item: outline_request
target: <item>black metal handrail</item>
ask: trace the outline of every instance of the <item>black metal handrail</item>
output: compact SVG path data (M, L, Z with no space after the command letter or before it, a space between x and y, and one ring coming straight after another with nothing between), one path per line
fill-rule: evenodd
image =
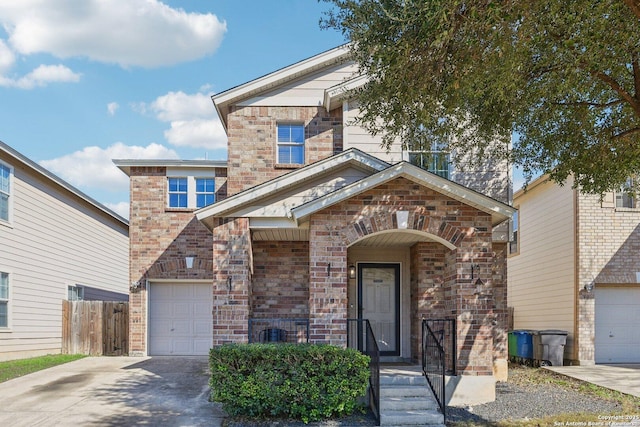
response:
M309 343L309 319L305 318L250 318L248 322L248 343L279 343L283 342L294 343Z
M347 343L349 348L356 348L362 353L370 357L370 362L369 366L370 370L369 386L370 394L370 404L378 425L380 424L380 353L378 345L370 323L367 319L347 319Z
M457 334L456 319L424 319L434 333L440 344L443 348L445 352L445 371L447 375L456 375L457 356L456 347Z
M422 321L422 371L431 389L443 415L445 424L446 422L445 380L446 370L445 352L439 338L430 327L426 319Z

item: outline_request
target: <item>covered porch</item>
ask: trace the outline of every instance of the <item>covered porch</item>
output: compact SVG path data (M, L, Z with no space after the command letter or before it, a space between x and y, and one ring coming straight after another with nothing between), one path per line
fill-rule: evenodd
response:
M268 339L304 341L348 346L347 319L369 319L385 361L417 361L421 358L420 337L422 319L455 319L457 327L455 342L456 370L461 375L491 376L507 368L507 325L505 243L494 243L492 229L511 216L513 208L404 162L390 165L356 150L350 150L246 191L197 212L197 217L213 232L214 294L213 320L214 345L254 340L268 329L286 330L286 338L270 330ZM292 337L289 328L257 327L259 319L288 319L299 320Z

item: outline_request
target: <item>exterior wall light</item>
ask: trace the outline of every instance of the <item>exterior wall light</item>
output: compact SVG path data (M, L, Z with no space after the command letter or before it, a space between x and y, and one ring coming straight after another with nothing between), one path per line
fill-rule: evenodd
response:
M348 278L351 279L355 279L356 277L356 269L355 265L351 264L348 268Z

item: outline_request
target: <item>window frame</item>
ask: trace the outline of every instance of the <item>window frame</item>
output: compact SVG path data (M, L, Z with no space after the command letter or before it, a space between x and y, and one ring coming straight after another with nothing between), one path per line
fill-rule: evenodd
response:
M452 170L451 154L450 151L444 150L444 144L435 140L431 142L431 146L429 150L414 150L410 143L405 151L406 155L406 161L422 169L446 179L451 180ZM446 162L446 170L434 167L440 163L443 155L444 157L444 162ZM420 156L422 160L419 164L412 161L412 156ZM424 158L426 158L428 162L428 167L424 167L425 162Z
M286 121L282 122L276 122L276 165L288 165L303 166L306 161L306 137L305 124L300 122L288 122ZM292 141L291 135L292 135L291 129L293 126L301 128L302 134L302 141L300 142ZM292 148L299 147L302 151L301 162L292 162ZM290 128L288 141L280 141L280 131L281 127L288 127ZM289 162L282 161L280 155L280 147L289 147Z
M520 221L521 223L519 206L513 206L517 209L513 217L509 221L509 231L508 252L508 256L514 256L520 254L520 244L521 238L519 230L521 228Z
M629 191L624 188L624 186L614 192L614 199L613 201L615 209L638 209L638 200L637 195L633 194ZM631 177L627 179L626 188L633 188L634 184L634 178ZM629 203L632 206L626 206L625 202ZM622 204L618 205L619 200Z
M84 301L84 286L77 284L73 284L75 285L68 285L67 288L67 300L70 301ZM75 298L70 298L70 292L71 292L74 291Z
M206 177L194 176L195 200L195 208L198 209L208 206L216 202L215 179L215 177ZM211 191L198 191L198 182L201 181L211 181L213 187ZM209 203L206 203L200 206L199 200L199 196L211 196L213 200Z
M2 276L6 276L6 298L0 298L0 303L5 304L6 306L6 325L0 324L0 331L8 331L11 326L11 294L12 290L11 281L11 276L10 272L6 271L0 271L0 284L2 281Z
M167 207L171 209L188 209L189 205L189 180L187 176L167 176ZM180 191L180 184L178 184L178 191L171 191L171 180L183 180L186 185L185 191ZM186 206L172 206L171 201L172 195L177 195L180 201L180 196L184 195L185 201Z
M0 224L2 225L11 226L13 219L13 209L14 187L14 168L7 163L0 160L0 167L8 170L8 192L3 191L0 185L0 195L6 195L7 201L7 219L0 217Z
M206 168L167 168L165 175L166 182L165 206L165 210L169 212L174 211L182 212L187 211L193 211L199 209L197 201L198 196L197 187L197 180L204 179L213 180L213 193L207 193L213 195L213 203L217 202L217 187L215 170ZM186 195L187 203L186 207L174 207L170 206L170 200L171 194L169 191L169 179L186 179L187 183L187 188Z

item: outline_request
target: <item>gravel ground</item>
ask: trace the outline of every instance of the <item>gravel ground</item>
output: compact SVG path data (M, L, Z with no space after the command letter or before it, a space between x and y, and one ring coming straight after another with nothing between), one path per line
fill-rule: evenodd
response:
M458 422L472 422L478 425L488 425L496 421L521 420L564 414L579 413L609 414L618 412L622 409L618 402L602 399L579 391L574 388L561 386L554 384L536 384L530 382L531 375L537 375L530 369L515 368L510 369L508 382L501 382L496 385L496 401L489 403L466 408L456 407L447 407L447 424ZM290 422L281 420L264 422L232 420L226 420L224 426L229 427L248 427L252 426L269 427L318 427L375 426L375 420L371 414L364 414L336 420L305 424L300 422Z
M520 385L507 382L497 383L496 392L496 401L467 408L449 407L447 413L448 421L473 421L483 425L493 421L518 420L544 417L554 415L577 413L609 414L620 411L621 407L617 402L605 400L552 384L538 385Z

